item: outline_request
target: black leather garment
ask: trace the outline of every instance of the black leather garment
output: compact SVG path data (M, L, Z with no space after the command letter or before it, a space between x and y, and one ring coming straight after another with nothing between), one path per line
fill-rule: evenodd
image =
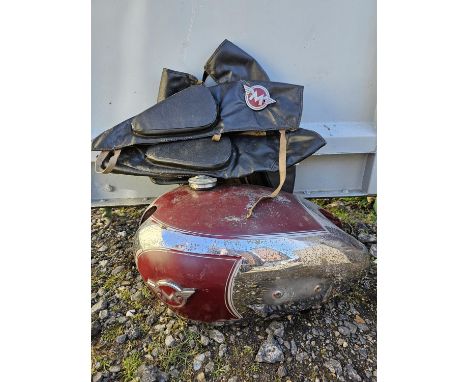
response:
M178 182L185 182L190 176L205 175L226 179L243 177L251 174L256 171L278 171L278 156L279 138L275 133L262 137L252 137L244 135L224 135L219 142L215 142L208 138L192 141L169 143L164 143L152 146L134 146L125 148L121 153L115 166L112 171L114 173L155 177L156 183L160 177L165 185L171 178ZM324 139L318 134L312 131L301 129L288 133L287 138L287 166L291 166L309 156L325 145ZM107 161L103 161L103 166L107 166Z
M225 39L208 60L204 67L205 71L203 77L203 82L209 76L219 83L242 80L249 80L268 81L270 80L266 72L254 58L231 42ZM176 71L164 68L162 74L159 89L158 102L190 86L198 84L202 82L190 74ZM275 188L280 182L279 171L257 171L247 176L240 178L230 179L230 181L247 184L255 184ZM281 190L293 193L295 181L296 166L289 166L286 171L286 179ZM180 178L159 177L150 179L157 184L176 184L181 182ZM194 144L196 144L196 140L193 140ZM223 139L221 143L226 142Z
M279 140L277 130L286 130L287 141L288 191L292 192L295 173L293 165L312 154L326 143L317 133L299 128L302 109L302 86L271 82L260 64L248 54L225 39L206 63L204 77L210 76L219 84L211 87L205 87L194 75L163 68L158 96L158 103L142 113L104 132L92 141L92 149L106 152L120 149L119 154L110 172L131 175L148 176L158 184L185 183L189 177L202 174L224 179L242 179L246 182L256 184L260 181L276 186L278 175ZM253 110L246 104L246 87L264 86L274 101L261 110ZM100 162L101 167L96 170L101 172L111 161L111 156ZM238 135L246 132L261 132L263 136ZM211 141L212 136L222 137L219 142Z
M150 144L199 138L225 133L254 131L291 130L298 128L302 112L302 98L303 86L273 82L240 80L210 87L199 85L190 86L174 94L134 117L101 134L93 141L92 150L112 150L132 145L128 143L137 141L132 135L140 137L137 144ZM275 102L267 105L263 110L252 110L246 103L246 93L245 86L250 87L260 85L267 89Z

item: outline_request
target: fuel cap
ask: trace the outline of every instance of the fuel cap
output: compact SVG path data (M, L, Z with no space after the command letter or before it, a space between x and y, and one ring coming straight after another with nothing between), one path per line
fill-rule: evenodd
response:
M194 189L195 190L206 190L211 189L215 187L217 183L217 179L209 176L204 175L200 175L198 176L192 177L188 180L190 188Z

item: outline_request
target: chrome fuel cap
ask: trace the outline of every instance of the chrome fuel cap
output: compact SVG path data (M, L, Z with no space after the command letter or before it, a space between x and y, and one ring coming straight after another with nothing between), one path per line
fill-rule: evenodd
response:
M211 189L215 187L217 183L217 179L212 177L203 175L199 175L199 176L192 177L188 180L190 188L194 189L195 190L206 190Z

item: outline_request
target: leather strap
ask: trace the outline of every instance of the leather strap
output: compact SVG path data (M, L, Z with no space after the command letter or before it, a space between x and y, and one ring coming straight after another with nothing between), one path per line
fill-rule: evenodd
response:
M279 193L285 181L286 177L286 153L287 143L285 133L285 129L279 130L280 134L279 160L279 175L280 179L278 187L269 195L260 197L253 205L248 211L246 218L250 218L252 215L254 209L258 204L261 201L265 199L272 198L276 197Z
M117 162L117 160L121 152L120 148L119 150L109 151L101 151L101 152L97 157L95 163L95 168L96 172L106 174L111 172L115 166ZM112 155L109 160L106 167L104 169L102 165L105 159L106 159L110 156L108 155Z

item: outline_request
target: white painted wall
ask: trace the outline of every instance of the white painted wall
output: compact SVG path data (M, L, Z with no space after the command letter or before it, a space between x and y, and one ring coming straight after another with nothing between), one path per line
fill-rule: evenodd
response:
M302 127L318 130L331 143L318 152L330 158L337 167L334 172L346 171L349 175L349 163L356 162L356 157L348 157L347 153L357 154L359 163L353 171L354 179L343 186L343 179L329 180L323 183L316 179L298 179L301 191L318 191L338 195L343 188L359 193L375 192L375 181L358 177L358 168L365 168L376 150L375 135L376 81L376 0L370 0L265 0L261 1L195 0L92 0L92 137L154 104L163 67L188 72L201 77L205 61L223 39L227 38L255 57L266 70L272 80L305 85ZM314 174L318 172L322 179L330 167L325 157L319 161L312 159L305 161L306 165L315 164ZM136 193L141 196L155 192L154 185L150 182L147 189L143 188ZM117 184L109 198L119 198ZM104 182L119 178L107 174ZM93 188L93 199L102 198L98 196ZM301 177L309 178L306 173L301 172ZM331 156L341 154L340 159Z

